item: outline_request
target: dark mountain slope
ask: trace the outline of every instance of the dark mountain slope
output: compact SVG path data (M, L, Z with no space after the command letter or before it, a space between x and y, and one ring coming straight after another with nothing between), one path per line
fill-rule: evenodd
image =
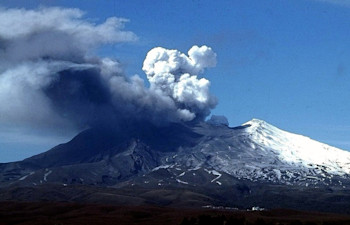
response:
M350 153L315 141L308 138L281 130L263 121L254 119L238 127L231 128L225 125L204 123L180 124L169 124L165 126L156 126L146 123L122 127L101 127L89 129L79 134L69 142L57 146L46 152L21 161L0 165L0 185L3 189L0 199L26 199L30 200L41 199L54 200L99 202L110 201L116 203L125 202L136 197L138 204L174 205L181 206L225 205L239 207L250 207L256 205L267 207L283 207L350 212L349 174L350 168ZM82 191L85 197L77 198L75 194L62 194L67 187ZM97 194L92 189L110 187L104 194ZM60 190L50 192L50 187ZM26 187L34 191L26 193Z

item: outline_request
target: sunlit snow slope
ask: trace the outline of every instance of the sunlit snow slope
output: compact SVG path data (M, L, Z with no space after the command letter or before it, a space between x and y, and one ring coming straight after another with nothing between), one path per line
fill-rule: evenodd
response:
M245 125L250 125L250 127L246 129L255 145L258 145L264 149L269 150L278 155L280 159L291 164L300 164L305 167L310 168L314 168L314 165L321 165L325 167L329 173L340 175L349 174L350 172L350 153L346 151L321 143L304 136L287 132L277 128L261 120L254 119L244 124Z
M337 185L345 187L344 183L348 183L350 171L350 152L335 148L300 135L290 133L277 128L261 120L254 119L245 123L240 127L226 129L218 127L204 128L203 127L197 128L197 132L204 134L205 138L201 143L191 150L187 149L178 154L175 161L176 165L185 165L191 169L200 168L214 169L216 171L220 171L241 179L246 179L254 181L266 181L276 183L308 185ZM207 131L211 129L211 133Z

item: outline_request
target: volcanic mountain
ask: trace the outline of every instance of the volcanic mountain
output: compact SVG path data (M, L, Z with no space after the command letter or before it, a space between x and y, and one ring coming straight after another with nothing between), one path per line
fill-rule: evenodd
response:
M35 191L50 187L61 188L108 188L109 192L122 196L136 196L142 203L149 202L166 205L187 205L218 204L239 207L249 207L257 204L268 207L284 207L342 211L349 212L350 192L350 152L341 150L300 135L290 133L277 128L261 120L254 119L236 127L230 127L225 124L209 122L185 123L177 123L160 126L145 123L138 126L106 126L88 129L82 132L67 143L59 145L48 151L18 162L0 164L0 185L4 191L0 198L8 200L23 197L24 193L17 195L19 189L25 187ZM71 196L65 195L63 200L72 200ZM178 193L175 197L169 194ZM61 200L56 194L55 199ZM50 201L50 196L45 195Z

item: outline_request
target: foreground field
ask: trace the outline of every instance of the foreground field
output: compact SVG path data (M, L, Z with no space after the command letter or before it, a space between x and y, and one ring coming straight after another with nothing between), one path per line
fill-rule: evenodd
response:
M219 209L191 209L167 208L140 206L118 206L112 205L90 204L65 203L61 202L0 202L0 225L6 225L25 224L70 225L85 224L101 225L116 224L120 225L127 224L133 224L144 225L148 224L161 225L209 224L213 225L220 224L226 224L249 225L258 224L301 225L350 225L350 215L344 215L286 210L256 211L242 211Z

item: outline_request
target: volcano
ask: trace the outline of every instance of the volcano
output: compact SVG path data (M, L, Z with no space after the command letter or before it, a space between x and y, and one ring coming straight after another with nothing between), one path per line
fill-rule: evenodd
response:
M335 148L300 135L289 133L258 119L253 119L237 127L229 127L226 123L214 122L177 123L160 126L144 123L137 126L107 126L91 128L82 132L68 142L57 146L48 151L18 162L0 164L0 186L3 190L0 199L6 200L21 199L31 200L44 199L87 201L113 201L118 203L139 204L175 205L188 206L221 205L241 208L258 205L272 208L283 207L314 210L350 212L350 191L350 152ZM97 196L96 192L103 193L103 198ZM76 190L80 190L79 198ZM53 198L52 193L56 193ZM106 198L107 193L110 197Z

